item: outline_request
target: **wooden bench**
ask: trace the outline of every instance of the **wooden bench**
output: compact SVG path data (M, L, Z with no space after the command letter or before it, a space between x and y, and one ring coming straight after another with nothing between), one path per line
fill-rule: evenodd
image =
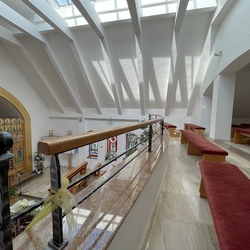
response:
M234 137L235 128L242 128L242 126L240 125L232 124L231 127L231 138L235 138Z
M234 143L243 144L249 144L250 142L250 129L239 128L235 128L234 131L234 137L233 141Z
M68 179L71 184L73 178L78 174L80 173L81 175L86 174L87 168L87 164L89 163L85 161L78 166L74 168L66 174L65 175Z
M228 163L208 162L201 161L199 163L202 179L200 190L200 196L203 198L207 198L211 212L220 248L220 250L243 250L250 249L250 180L237 166Z
M191 130L180 130L181 134L181 144L188 143L187 152L188 155L203 155L203 160L212 161L224 162L226 159L227 154L228 156L228 152L215 144L209 141L202 136L198 134Z
M86 174L87 170L87 168L88 162L85 161L78 166L72 169L72 170L65 174L66 178L67 177L69 181L69 183L71 183L73 178L78 174L80 173L81 175ZM49 195L51 195L51 190L50 188L48 189ZM70 191L72 192L72 188Z
M170 137L180 137L180 133L176 133L175 131L176 131L177 126L174 125L169 123L164 122L164 127L169 131Z
M75 185L73 187L71 191L74 196L80 188L88 186L88 181L94 176L100 176L100 170L99 170L95 172L94 171L95 170L101 166L101 163L97 163L93 168L91 171L92 172L94 173L93 174L89 176Z
M190 123L184 123L184 130L191 130L195 132L200 135L203 135L203 133L205 130L205 128L198 125L197 125Z

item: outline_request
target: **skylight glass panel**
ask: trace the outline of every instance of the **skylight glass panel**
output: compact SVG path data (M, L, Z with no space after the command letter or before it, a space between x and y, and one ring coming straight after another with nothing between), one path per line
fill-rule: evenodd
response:
M66 6L66 1L64 0L56 0L56 1L60 8L61 7Z
M59 7L63 7L69 5L73 5L73 2L70 0L55 0Z
M128 10L126 11L115 12L109 13L99 14L99 15L101 22L105 22L116 21L121 20L130 19L130 14Z
M142 8L142 16L146 16L159 15L169 13L175 13L177 8L177 3L172 3L174 4L170 4L166 5L167 4L161 5L153 6Z
M130 12L128 8L127 0L84 0L90 2L95 10L97 14L100 18L101 22L117 21L131 19ZM178 4L180 0L138 0L139 16L142 17L176 13ZM51 4L51 5L66 22L72 27L75 25L78 26L87 24L85 19L81 15L71 0L44 0ZM187 10L201 8L216 7L216 0L189 0ZM86 3L83 1L83 7ZM136 1L132 0L130 1Z
M152 5L161 3L165 4L169 2L171 3L172 2L179 2L179 0L139 0L141 5Z

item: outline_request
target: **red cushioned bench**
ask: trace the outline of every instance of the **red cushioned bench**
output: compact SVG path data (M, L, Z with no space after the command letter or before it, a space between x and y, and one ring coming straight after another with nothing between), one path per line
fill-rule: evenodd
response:
M240 125L232 124L231 127L231 138L235 138L234 137L235 128L242 128L242 126Z
M233 142L235 143L242 144L249 144L250 142L250 129L239 128L235 128L234 131L234 138Z
M164 122L164 127L169 131L170 137L180 137L180 133L176 132L177 125L176 127L175 125L168 123Z
M228 152L215 144L209 141L202 136L198 134L191 130L180 130L181 134L181 144L188 143L187 152L188 155L203 155L203 160L212 161L224 162L226 159L227 154L228 156Z
M205 130L205 128L195 124L189 123L184 123L184 130L191 130L201 135L203 135L203 133Z
M248 123L242 123L240 124L242 128L250 128L250 124Z
M250 249L250 181L238 167L229 163L207 162L201 161L199 164L202 178L200 196L204 198L207 198L211 212L220 248L220 250L245 250Z

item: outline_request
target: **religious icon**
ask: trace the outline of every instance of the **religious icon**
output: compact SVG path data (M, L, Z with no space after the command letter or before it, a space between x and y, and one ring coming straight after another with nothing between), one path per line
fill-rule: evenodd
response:
M114 136L110 138L107 141L107 153L105 157L105 160L110 160L116 157L117 155L117 148L118 142L117 144L118 138L117 136Z
M11 133L11 125L5 125L5 131L9 133Z
M108 151L115 152L117 151L117 136L114 136L108 139Z
M21 141L20 143L16 143L15 146L15 162L18 163L23 161L24 160L23 155L23 145Z
M126 140L127 142L126 149L129 149L135 146L138 142L138 138L136 134L132 133L128 133L127 135L126 133Z
M96 142L89 145L89 158L96 158L94 159L98 158L98 142Z

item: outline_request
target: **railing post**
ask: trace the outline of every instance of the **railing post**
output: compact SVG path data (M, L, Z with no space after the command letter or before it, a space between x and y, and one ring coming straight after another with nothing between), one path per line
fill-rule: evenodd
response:
M161 126L161 134L163 137L164 125L164 120L163 120L160 122Z
M53 239L49 241L48 245L54 249L62 249L69 243L63 239L63 225L62 218L63 220L62 213L62 209L59 207L52 212L53 233ZM51 190L57 191L61 186L61 181L60 164L58 156L58 154L54 155L52 155L50 166Z
M148 140L148 152L152 152L152 138L153 132L152 125L150 125L149 128L148 137L149 135Z
M9 165L9 161L14 155L10 153L6 152L13 146L13 138L10 133L5 132L1 132L0 135L0 197L0 213L1 211L0 218L0 249L7 250L13 250L12 241L11 225L10 210L9 198L8 177Z

